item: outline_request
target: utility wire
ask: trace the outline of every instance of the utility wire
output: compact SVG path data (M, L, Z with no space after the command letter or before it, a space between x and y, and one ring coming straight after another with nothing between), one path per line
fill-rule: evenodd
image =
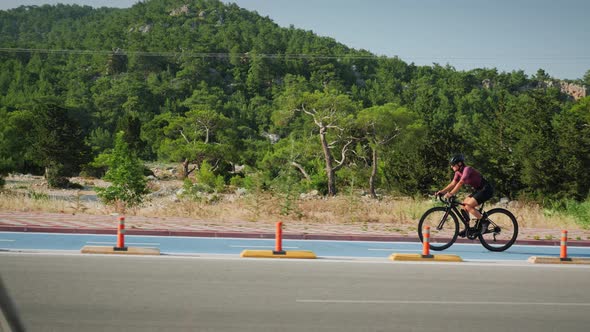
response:
M100 54L107 55L130 55L160 57L173 57L178 56L208 58L217 58L244 57L299 59L340 59L344 58L353 59L367 59L388 58L386 59L400 58L400 55L391 56L387 56L351 54L339 55L309 54L281 54L277 53L273 54L260 53L252 54L248 53L208 52L194 52L182 50L174 52L170 51L127 51L117 48L113 50L89 50L67 49L44 49L22 48L0 48L0 52L9 53L30 53L53 54L67 54L90 55ZM478 57L462 56L416 56L406 55L407 58L422 60L432 59L445 61L452 60L471 60L480 61L484 60L513 59L540 61L585 61L590 60L590 55L572 56L513 56L505 55Z
M379 57L375 55L331 55L309 54L259 54L239 53L235 54L229 53L210 53L183 51L173 52L155 52L133 51L126 51L119 49L109 51L105 50L85 50L63 49L41 49L19 48L0 48L0 52L11 53L31 53L54 54L69 54L92 55L96 54L113 55L134 55L143 56L166 57L182 56L208 58L229 58L234 56L241 57L279 58L300 59L310 58L315 59L339 59L343 58L366 59L373 59Z
M344 59L351 60L374 60L378 59L399 60L418 65L437 64L442 65L482 67L496 67L499 63L508 61L523 64L543 66L557 65L582 66L590 67L590 55L580 56L576 55L542 56L522 56L496 55L480 57L458 56L444 56L438 55L426 56L418 55L390 56L370 54L349 54L337 55L315 54L286 54L246 53L212 52L193 52L188 50L170 51L128 51L118 48L110 50L53 49L17 48L0 48L0 53L45 54L78 55L130 56L149 57L188 58L215 59L225 59L237 58L241 60L257 58L262 59L272 59L281 61L294 60L331 60L340 61Z

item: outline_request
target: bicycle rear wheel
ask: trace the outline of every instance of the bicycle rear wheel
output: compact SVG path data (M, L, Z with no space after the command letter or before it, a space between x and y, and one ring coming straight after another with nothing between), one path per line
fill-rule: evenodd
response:
M518 224L514 215L508 210L501 208L496 208L487 212L487 217L491 222L489 228L488 227L489 232L478 236L482 245L488 250L497 252L506 250L514 244L518 235Z
M447 211L447 209L443 207L433 207L425 212L421 218L418 225L418 234L421 242L423 242L423 230L426 226L430 226L430 249L437 251L443 250L448 248L456 241L459 230L459 226L457 218L454 213Z

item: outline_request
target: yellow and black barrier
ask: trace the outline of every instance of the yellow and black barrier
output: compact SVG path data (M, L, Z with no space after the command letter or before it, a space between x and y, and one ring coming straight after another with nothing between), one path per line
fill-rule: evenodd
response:
M317 258L315 254L311 251L284 251L282 247L282 234L283 222L276 222L275 250L245 250L241 253L240 257L251 258L285 258L308 259L313 259Z
M448 262L462 262L461 256L453 255L430 255L430 226L426 226L423 233L423 245L422 254L399 254L395 253L390 256L390 260L397 261L425 261Z

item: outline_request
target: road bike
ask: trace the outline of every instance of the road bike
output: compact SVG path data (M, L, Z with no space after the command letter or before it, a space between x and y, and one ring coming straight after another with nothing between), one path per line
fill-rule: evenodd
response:
M465 205L454 196L448 199L443 199L441 195L437 195L438 199L445 205L441 206L432 207L423 214L418 225L418 234L421 242L423 239L423 231L426 226L430 226L430 249L437 251L444 250L450 247L457 239L459 235L459 221L462 221L465 231L465 237L471 240L478 239L485 248L491 251L500 252L510 248L516 240L518 235L518 224L514 215L506 209L502 208L494 208L488 211L484 211L484 204L482 204L476 209L491 222L487 228L482 231L480 220L475 220L473 226L470 225L469 213L457 207Z

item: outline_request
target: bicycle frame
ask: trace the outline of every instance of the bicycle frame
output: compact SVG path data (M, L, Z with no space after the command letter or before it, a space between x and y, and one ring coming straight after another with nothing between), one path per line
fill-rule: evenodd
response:
M469 223L470 221L469 217L465 218L465 216L461 212L458 206L464 206L465 204L459 201L454 198L447 200L443 200L442 196L438 196L439 200L447 205L446 208L446 212L440 222L437 226L437 230L441 230L444 225L450 213L454 213L463 223L466 229L469 229L470 227ZM485 203L482 203L479 208L476 208L482 215L486 215L483 209ZM479 220L474 226L476 229L479 225Z

